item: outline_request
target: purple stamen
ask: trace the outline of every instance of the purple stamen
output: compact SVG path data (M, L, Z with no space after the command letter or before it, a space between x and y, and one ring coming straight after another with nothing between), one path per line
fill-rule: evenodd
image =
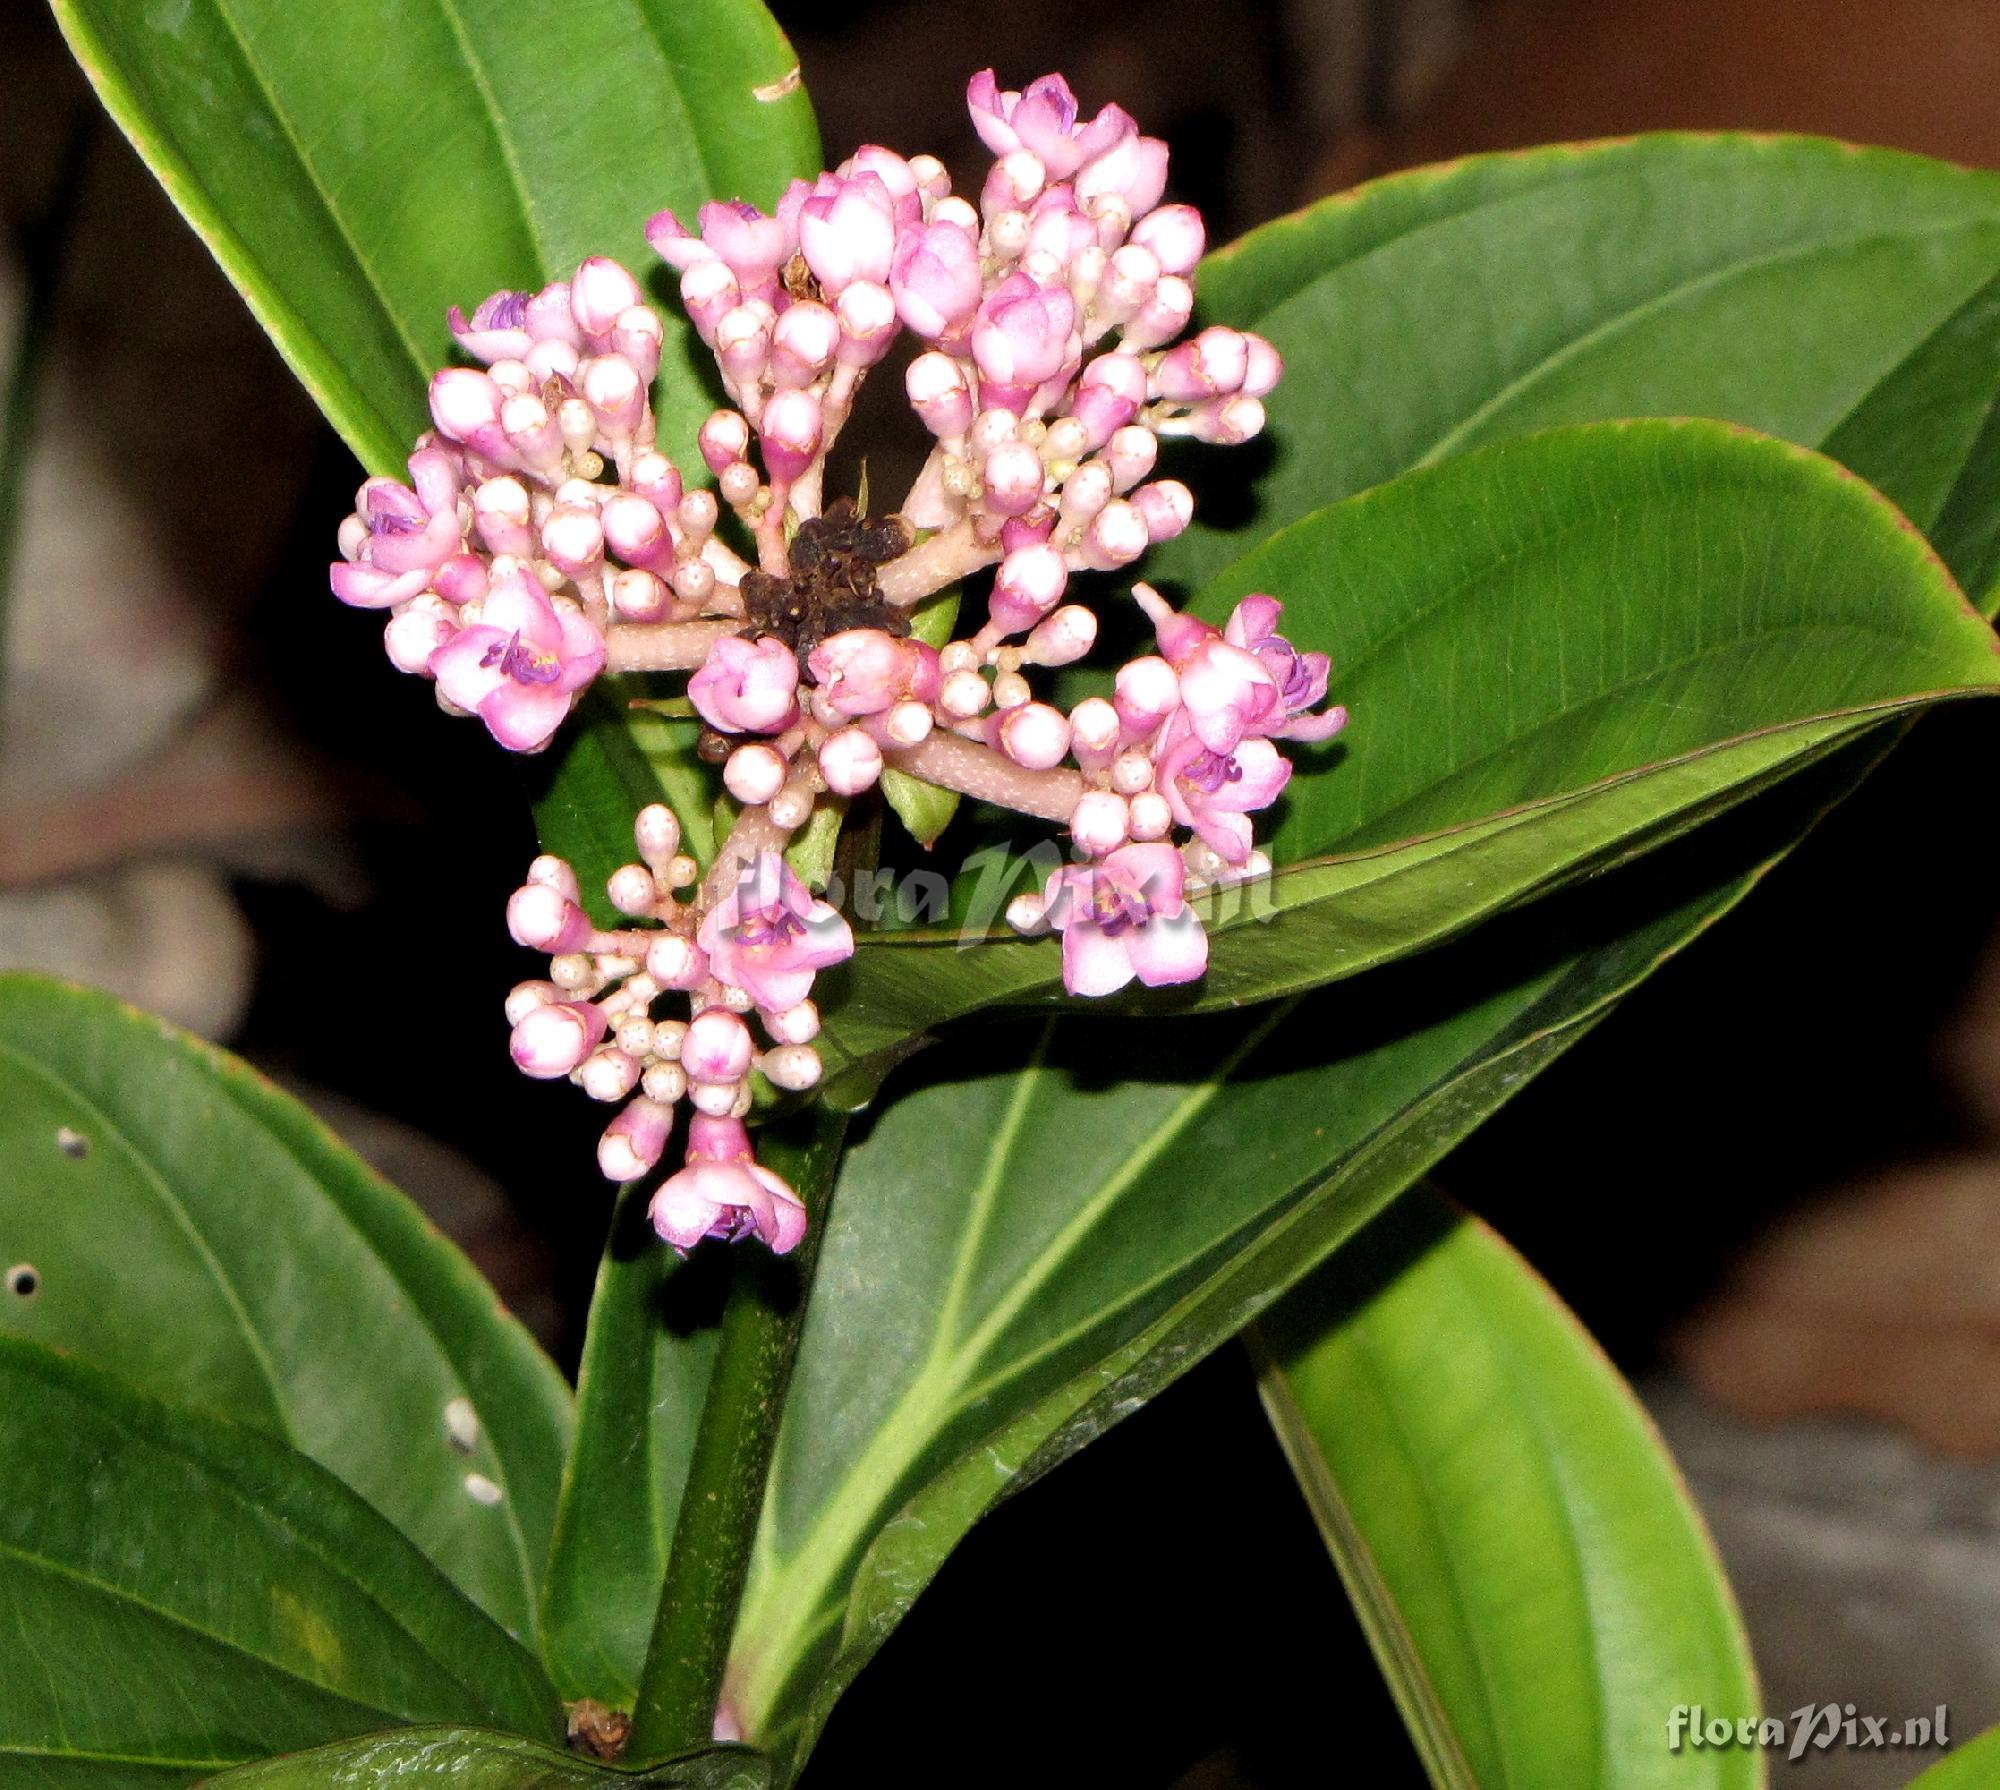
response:
M1238 782L1243 775L1242 768L1233 755L1226 755L1204 748L1179 774L1183 782L1206 793L1213 794L1227 782Z

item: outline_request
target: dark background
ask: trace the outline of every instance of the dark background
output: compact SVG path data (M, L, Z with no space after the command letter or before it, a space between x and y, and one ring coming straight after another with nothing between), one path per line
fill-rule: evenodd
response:
M128 501L202 595L144 624L191 647L189 692L118 766L80 771L33 738L0 775L0 962L56 962L82 937L114 939L141 979L174 950L131 867L198 864L241 914L235 969L189 960L202 991L241 986L200 1012L238 1049L297 1085L394 1163L566 1361L573 1359L606 1202L587 1166L600 1117L580 1101L524 1095L502 1051L447 1047L464 1014L493 1014L523 964L494 926L440 948L436 915L494 910L534 849L524 810L477 729L440 724L423 685L384 673L376 633L324 597L324 562L357 478L113 132L87 125L45 417L101 447L112 415L137 415L138 449L115 456ZM1974 1461L2000 1450L2000 1431L1962 1408L1965 1362L2000 1368L2000 1297L1939 1288L1927 1263L2000 1258L2000 1174L1984 1166L2000 1063L1981 981L1996 905L1985 869L1989 765L2000 720L1982 707L1935 717L1738 913L1638 993L1444 1166L1439 1180L1518 1243L1646 1389L1752 1458L1762 1437L1843 1409L1919 1439L1900 1460L1921 1476L1940 1445ZM1174 146L1174 194L1204 206L1215 242L1354 179L1454 153L1666 125L1812 129L2000 165L2000 10L1988 0L1324 0L1324 4L969 7L914 1L838 9L784 5L831 157L871 140L977 165L958 95L966 73L992 62L1009 84L1062 67L1090 107L1114 96ZM979 1529L843 1705L811 1770L812 1784L1417 1785L1421 1780L1234 1350L1227 1350ZM36 7L0 21L0 77L20 110L3 184L14 280L87 99ZM1754 1288L1769 1238L1791 1239L1777 1299L1819 1288L1800 1322L1839 1337L1838 1371L1801 1372L1797 1330L1769 1327ZM1841 1292L1857 1258L1905 1290L1892 1318ZM1926 1228L1921 1190L1947 1164L1960 1228L1948 1239ZM1811 1661L1770 1657L1787 1623L1751 1608L1773 1681L1811 1683ZM26 678L44 667L53 625L17 613ZM1848 1253L1816 1270L1816 1220L1839 1214ZM97 933L47 919L72 897L103 918ZM398 967L410 992L395 1004L358 991ZM10 749L38 711L9 700ZM1885 1380L1851 1364L1892 1355L1905 1369ZM104 600L150 575L139 552Z

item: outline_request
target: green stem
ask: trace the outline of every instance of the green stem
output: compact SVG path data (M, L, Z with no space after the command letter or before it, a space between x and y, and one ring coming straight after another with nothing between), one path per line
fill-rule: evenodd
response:
M55 308L70 230L87 155L95 133L94 107L84 112L70 130L52 187L39 214L21 232L24 281L21 315L0 401L0 665L4 665L9 603L22 533L22 505L42 391L47 340Z
M643 1763L711 1742L734 1628L762 1508L781 1413L849 1116L821 1100L786 1125L768 1127L758 1138L759 1161L790 1183L807 1206L811 1225L795 1252L782 1260L747 1249L739 1252L668 1560L667 1572L635 1707L627 1763Z

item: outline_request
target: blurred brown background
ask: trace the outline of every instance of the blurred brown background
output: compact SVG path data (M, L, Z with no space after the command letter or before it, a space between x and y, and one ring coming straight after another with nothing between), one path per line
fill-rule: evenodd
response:
M500 936L429 965L432 1009L495 1014L494 1051L421 1079L360 1049L347 989L420 938L444 886L495 910L532 848L523 811L479 742L380 665L373 631L326 598L322 570L356 473L123 144L101 125L38 5L0 7L7 154L0 156L0 345L37 318L49 342L0 627L0 960L93 979L242 1049L300 1089L440 1217L558 1352L571 1351L604 1203L578 1176L592 1127L581 1102L527 1141L488 1122L515 1092L498 1035L498 997L520 968ZM1712 1518L1747 1607L1774 1710L1833 1699L1893 1717L1949 1703L1957 1735L2000 1719L2000 954L1982 836L1996 722L1972 712L1934 719L1751 903L1528 1092L1448 1166L1445 1183L1519 1241L1643 1384ZM992 62L1009 83L1060 66L1091 106L1114 96L1174 143L1176 193L1209 209L1215 240L1354 181L1443 156L1670 126L1816 131L2000 167L2000 4L1987 0L1322 0L1247 6L1121 0L983 8L905 0L850 8L784 6L832 154L871 139L975 164L958 97L966 73ZM1213 1786L1420 1783L1234 1357L1222 1357L982 1529L836 1719L813 1781L931 1782L911 1714L998 1738L953 1781ZM1841 1790L1903 1783L1909 1762L1854 1752L1787 1769L1786 1781Z

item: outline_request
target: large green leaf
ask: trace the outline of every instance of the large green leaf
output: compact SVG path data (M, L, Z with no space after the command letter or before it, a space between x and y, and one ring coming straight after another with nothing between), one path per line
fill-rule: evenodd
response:
M456 356L445 323L448 306L565 276L585 255L610 253L643 276L655 263L642 227L663 204L689 217L703 201L741 197L768 207L790 180L818 170L818 136L790 46L758 0L569 0L551 7L506 0L326 0L305 22L294 0L53 0L62 28L104 102L337 429L371 472L396 474L427 419L425 392L431 374ZM633 728L609 698L585 706L536 777L536 815L551 849L574 854L594 903L606 873L630 856L632 813L664 794L690 823L700 809L686 799L700 777L685 744ZM689 465L700 420L713 407L706 353L673 302L661 306L667 334L654 400L664 448Z
M1406 1196L1253 1331L1264 1402L1430 1775L1438 1790L1718 1790L1762 1784L1763 1762L1754 1748L1668 1748L1662 1723L1676 1706L1753 1717L1759 1707L1747 1640L1711 1544L1655 1429L1609 1363L1548 1287L1491 1231L1422 1189Z
M141 1790L184 1783L241 1761L405 1722L467 1722L559 1736L562 1712L537 1662L467 1601L400 1534L337 1480L282 1444L221 1420L160 1403L34 1343L0 1338L0 1757L9 1790Z
M1395 176L1263 227L1206 260L1199 279L1208 316L1267 334L1287 357L1287 376L1268 401L1272 463L1235 511L1225 496L1198 507L1196 527L1146 563L1194 589L1239 556L1251 541L1336 499L1482 444L1560 424L1636 416L1718 416L1835 453L1932 529L1966 587L1982 592L1994 578L1991 433L2000 381L2000 177L1900 154L1801 138L1661 135L1617 143L1481 157Z
M1963 1748L1950 1753L1911 1782L1908 1790L1984 1790L2000 1778L2000 1727L1982 1732Z
M454 356L445 313L496 290L560 279L588 254L613 254L638 272L654 264L642 230L653 209L735 196L770 205L789 179L817 166L817 134L789 44L757 0L569 0L554 9L497 0L324 0L305 21L291 0L176 0L140 7L117 0L53 0L63 31L103 101L333 423L370 471L395 474L426 421L425 392L430 375ZM659 393L665 441L686 448L706 409L699 345L672 309Z
M767 1762L742 1748L720 1747L666 1762L638 1774L620 1771L513 1736L467 1729L429 1728L387 1733L244 1766L208 1781L218 1790L386 1790L395 1785L447 1782L457 1790L663 1790L764 1790L771 1778Z
M1197 1019L1164 1031L1115 1023L1066 1025L1035 1067L1013 1068L1034 1042L1011 1031L996 1033L982 1073L899 1087L848 1159L833 1204L730 1678L751 1738L796 1765L839 1692L881 1642L963 1534L998 1499L1083 1445L1245 1323L1597 1019L1618 995L1721 910L1752 875L1773 823L1790 832L1847 783L1844 763L1796 778L1760 807L1747 809L1631 869L1498 922L1477 939L1264 1017L1248 1040L1241 1020ZM704 1314L713 1312L730 1253L709 1251L678 1267L647 1250L637 1212L613 1235L583 1385L578 1470L568 1487L552 1576L549 1633L605 1638L557 1655L565 1693L630 1703L706 1377ZM927 1058L915 1065L932 1078L954 1073Z
M402 1530L503 1626L530 1638L572 1410L562 1379L475 1271L404 1198L343 1147L305 1110L236 1061L102 995L34 976L0 975L0 1267L22 1270L0 1294L0 1330L64 1348L160 1395L205 1407L283 1438L349 1484Z
M1498 445L1350 498L1280 532L1205 587L1197 607L1215 617L1250 590L1283 592L1291 635L1332 654L1354 720L1335 748L1306 762L1287 794L1270 847L1280 867L1267 889L1225 892L1202 905L1218 918L1206 980L1147 1002L1162 1012L1238 1005L1350 975L1430 945L1572 876L1670 837L1896 712L1941 696L1992 691L2000 677L1993 638L1909 523L1859 481L1811 452L1714 423L1650 422L1581 426ZM887 933L829 982L827 1035L856 1058L981 1004L1047 997L1060 988L1055 941L968 943L961 934Z

